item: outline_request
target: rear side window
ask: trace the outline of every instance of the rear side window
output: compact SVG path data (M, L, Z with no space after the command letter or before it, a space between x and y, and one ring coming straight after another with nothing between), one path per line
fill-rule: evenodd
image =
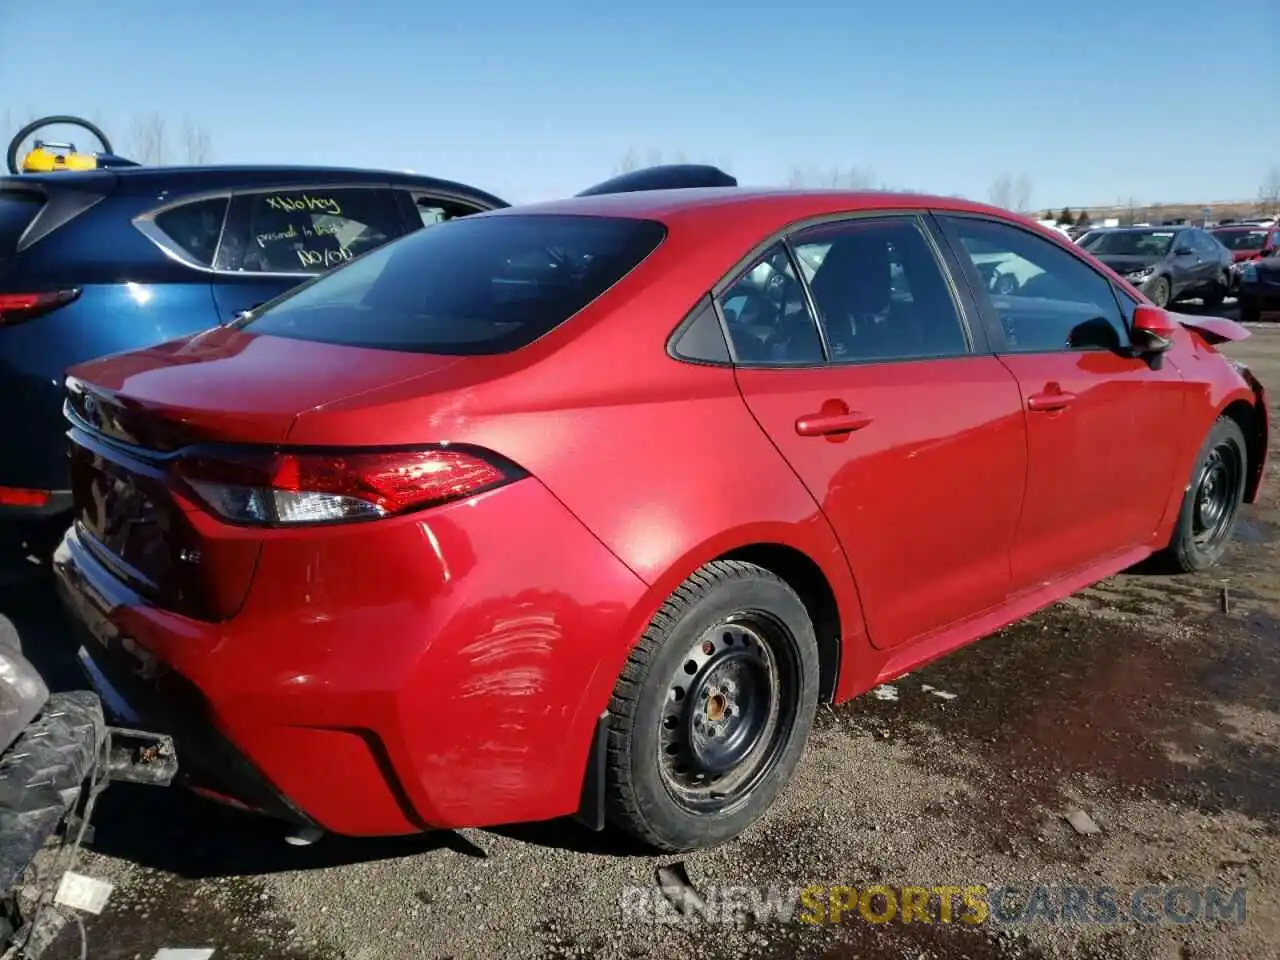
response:
M457 355L502 353L525 346L575 315L650 255L665 236L665 227L656 221L567 215L502 215L458 219L415 233L280 297L244 324L252 332L361 347Z
M23 192L6 192L0 193L0 256L12 254L16 250L18 241L44 205L44 198L38 194Z
M228 197L216 197L176 206L157 214L153 219L154 224L170 246L184 253L198 264L205 266L212 265L223 224L228 203Z
M247 205L247 231L237 237L239 260L231 266L244 271L293 274L304 273L317 274L343 264L406 233L394 193L386 188L319 187L249 194L237 199Z
M832 362L884 361L958 356L969 352L969 341L947 281L929 243L915 218L891 217L828 224L809 228L790 238L798 260L812 268L810 290L824 328Z

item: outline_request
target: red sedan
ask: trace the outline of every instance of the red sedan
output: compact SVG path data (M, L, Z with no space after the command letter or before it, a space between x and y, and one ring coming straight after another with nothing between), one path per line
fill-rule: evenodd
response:
M173 732L191 783L211 794L324 831L367 836L576 816L597 828L608 822L660 849L683 850L726 841L763 815L797 765L818 704L858 695L1160 551L1184 571L1212 566L1227 544L1241 503L1258 497L1268 425L1262 386L1214 345L1248 335L1235 323L1164 313L1067 239L1003 211L944 197L725 188L590 197L472 216L410 235L303 286L229 326L74 368L67 389L77 519L55 558L64 596L86 630L82 659L108 704L123 717ZM996 294L985 280L994 264L1019 282Z

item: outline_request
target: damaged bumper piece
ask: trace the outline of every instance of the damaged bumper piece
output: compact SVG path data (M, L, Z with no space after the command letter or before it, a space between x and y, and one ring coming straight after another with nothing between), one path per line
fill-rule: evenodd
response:
M86 690L49 695L37 673L22 656L15 642L0 637L0 959L35 960L49 945L67 920L55 900L63 875L74 868L81 842L87 838L96 799L112 780L167 786L179 769L173 743L168 736L107 725L99 696ZM45 846L52 846L53 869L41 869L41 883L23 886L28 869ZM13 639L12 626L0 621L0 632Z

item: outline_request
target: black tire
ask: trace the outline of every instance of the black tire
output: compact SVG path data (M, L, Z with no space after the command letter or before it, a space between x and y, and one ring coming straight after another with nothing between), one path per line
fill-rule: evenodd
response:
M1207 290L1203 296L1202 300L1204 307L1211 309L1215 309L1221 306L1225 300L1229 289L1229 281L1225 274L1222 278Z
M1171 286L1167 277L1157 277L1152 282L1147 294L1151 302L1157 307L1162 309L1168 307L1171 302Z
M815 629L801 600L786 582L761 567L740 561L717 561L702 567L677 588L653 619L625 665L610 702L606 773L608 822L654 849L672 852L715 846L740 834L766 811L789 779L803 751L817 706L819 666Z
M1246 440L1238 424L1224 415L1216 421L1203 444L1187 487L1170 544L1165 553L1180 572L1203 571L1215 565L1221 557L1232 535L1244 495L1248 473L1248 458Z
M1239 304L1240 317L1241 322L1250 323L1258 323L1261 319L1261 311L1260 306L1257 302L1241 300Z

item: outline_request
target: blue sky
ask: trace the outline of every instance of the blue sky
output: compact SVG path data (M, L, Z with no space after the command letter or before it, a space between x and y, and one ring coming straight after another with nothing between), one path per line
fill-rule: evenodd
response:
M401 168L467 181L517 203L571 193L612 175L628 150L726 164L743 183L785 183L792 169L861 168L879 183L987 199L992 180L1003 172L1031 177L1033 205L1252 198L1280 153L1280 2L1217 0L949 0L818 0L789 7L777 1L667 0L619 4L617 12L563 0L425 0L213 0L51 0L0 0L0 117L69 112L101 119L122 149L133 117L154 111L166 117L175 135L185 115L207 128L217 161L328 163Z

